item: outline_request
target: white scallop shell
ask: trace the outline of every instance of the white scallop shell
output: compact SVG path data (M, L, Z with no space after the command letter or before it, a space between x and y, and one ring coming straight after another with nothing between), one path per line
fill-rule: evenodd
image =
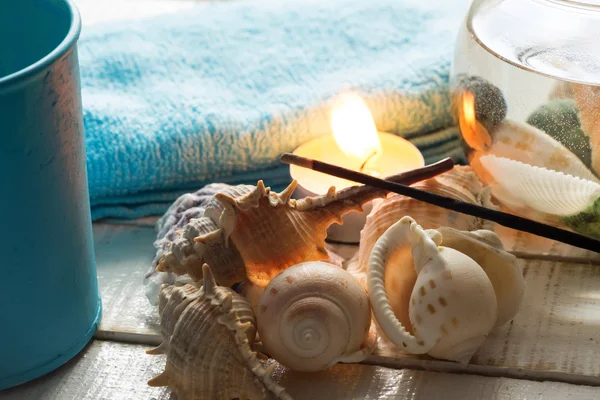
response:
M469 163L486 185L491 184L479 164L479 159L487 155L494 155L498 157L505 157L531 165L560 171L571 175L589 180L599 181L579 158L558 141L543 131L528 124L505 120L496 126L491 134L493 142L489 152L475 152L470 158Z
M502 192L510 194L510 199L502 199L503 204L512 209L521 209L523 205L541 213L562 217L577 214L593 203L600 194L600 186L597 182L570 175L565 173L530 165L506 158L487 155L480 158L482 165L493 178ZM495 196L495 186L492 192Z
M372 325L369 299L365 290L350 273L339 267L325 262L305 262L288 268L271 280L261 297L258 307L257 319L259 336L264 348L265 353L290 369L301 371L314 371L326 369L339 362L360 362L372 353L377 342L377 333Z

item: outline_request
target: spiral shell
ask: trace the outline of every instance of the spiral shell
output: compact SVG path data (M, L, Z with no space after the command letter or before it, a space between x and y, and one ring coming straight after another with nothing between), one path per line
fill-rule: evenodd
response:
M392 226L378 239L369 261L368 274L368 288L374 315L384 334L401 350L415 354L428 354L437 358L467 363L492 330L497 321L498 307L494 288L486 273L472 258L452 248L441 246L442 236L437 230L424 231L411 217L406 216ZM418 275L410 297L409 316L412 325L413 333L406 332L405 325L396 318L387 295L384 283L385 269L394 267L396 263L413 265ZM410 248L411 258L393 258L393 254L406 247ZM389 260L394 260L392 266Z
M248 303L239 295L228 288L217 286L209 268L206 263L203 267L203 283L202 288L190 283L180 286L163 285L159 301L159 310L163 343L155 349L146 352L150 354L167 354L165 371L149 381L149 386L169 386L180 400L226 399L240 398L256 400L269 399L291 399L284 389L272 380L271 375L275 363L268 369L263 368L252 348L256 333L256 323L254 315Z
M259 302L257 318L259 335L266 353L288 368L300 371L314 371L326 369L339 362L360 362L372 353L377 343L377 335L371 323L371 315L368 295L362 286L345 269L323 262L305 262L287 269L273 279L266 288Z

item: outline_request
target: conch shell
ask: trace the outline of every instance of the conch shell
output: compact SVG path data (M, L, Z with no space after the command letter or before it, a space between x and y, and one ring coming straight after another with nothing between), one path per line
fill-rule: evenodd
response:
M496 182L497 188L503 192L512 194L504 202L505 206L518 213L523 213L523 210L533 210L536 214L538 220L551 224L565 224L577 232L594 237L600 237L600 183L544 168L536 167L506 158L489 155L481 158L481 164L493 178Z
M498 303L493 284L481 266L465 254L449 247L440 246L443 236L436 230L425 231L415 220L408 216L401 219L387 230L377 241L370 258L368 272L368 288L374 315L382 331L399 349L412 354L428 354L437 358L467 363L486 338L498 321ZM396 317L388 299L384 283L385 272L395 252L406 247L410 248L413 263L418 276L410 297L409 314L413 334L409 333ZM409 261L395 258L395 262L404 263Z
M257 316L259 336L264 347L264 352L292 370L305 371L324 370L339 362L361 362L371 354L377 343L377 336L375 328L371 322L371 313L369 299L365 290L350 273L339 267L323 262L305 262L291 267L276 276L267 286L260 299Z
M256 322L250 307L242 297L228 288L217 286L209 267L205 263L202 268L203 274L203 283L201 287L191 284L180 286L172 286L164 285L160 294L159 307L161 326L164 342L155 349L146 352L150 354L167 354L165 371L147 383L151 386L169 386L180 400L233 399L291 399L284 389L271 379L274 363L266 370L258 360L257 355L251 348L256 335Z
M358 252L348 264L347 270L357 277L366 288L366 274L369 257L376 242L384 232L401 218L409 214L418 221L424 229L432 229L450 225L460 230L475 230L491 227L490 222L479 218L452 211L398 194L392 193L383 200L378 201L371 212L367 217L365 226L361 232L360 246ZM490 188L485 188L477 176L469 166L456 166L451 170L432 178L416 183L412 187L429 192L445 196L453 199L494 209L498 208L491 203ZM406 265L403 272L403 282L397 281L402 287L406 287L409 293L413 286L417 276L412 266Z
M201 278L201 265L205 262L212 266L217 284L229 287L245 280L264 288L272 278L288 267L306 261L329 260L329 255L325 248L327 229L332 223L341 223L343 215L352 211L361 211L364 204L376 198L385 197L387 191L366 186L353 186L337 192L333 186L326 195L296 199L290 199L298 183L294 180L282 193L274 193L259 180L257 186L244 185L232 186L217 193L205 203L203 215L190 221L180 233L180 237L172 243L159 261L156 269L160 272L170 272L180 275L189 275L193 281Z

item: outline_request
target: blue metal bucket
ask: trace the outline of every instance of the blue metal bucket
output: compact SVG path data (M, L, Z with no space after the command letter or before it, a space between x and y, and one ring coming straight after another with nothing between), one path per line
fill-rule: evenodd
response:
M101 313L95 264L86 167L79 70L76 44L82 27L77 9L67 0L3 0L0 6L0 344L0 390L23 383L56 369L83 349L97 329Z

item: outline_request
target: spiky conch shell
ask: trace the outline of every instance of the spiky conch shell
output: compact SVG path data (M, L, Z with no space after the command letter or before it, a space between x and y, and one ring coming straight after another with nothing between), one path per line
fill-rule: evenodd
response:
M328 228L333 223L342 223L341 216L352 211L362 211L362 205L376 198L386 196L386 191L365 186L355 186L336 192L333 186L326 195L306 198L298 200L290 198L296 186L296 181L278 195L259 181L256 187L247 185L234 186L216 194L206 205L204 215L189 222L180 234L180 238L176 240L158 263L157 271L172 272L178 275L188 274L195 281L201 279L201 266L204 262L214 266L213 273L218 284L228 287L247 280L254 284L264 288L272 278L288 267L306 261L325 261L331 258L324 246Z
M228 288L217 286L209 266L203 264L203 283L201 287L191 284L180 286L164 285L161 291L159 306L161 325L164 342L157 348L147 351L148 354L167 354L165 371L149 381L149 386L168 386L181 400L238 399L291 399L284 389L272 380L271 376L275 363L265 370L251 347L256 333L256 321L249 305L242 297Z

